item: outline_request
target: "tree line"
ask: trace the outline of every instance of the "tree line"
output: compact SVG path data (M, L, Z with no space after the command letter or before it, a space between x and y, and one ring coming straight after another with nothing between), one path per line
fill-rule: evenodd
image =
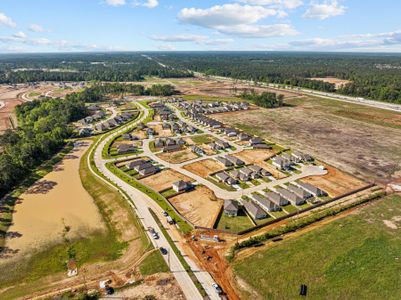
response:
M241 98L248 100L254 103L255 105L266 108L274 108L279 107L283 105L284 95L270 92L263 92L260 94L258 94L253 90L249 91L245 91L241 94Z
M73 129L70 123L86 117L88 113L85 103L88 103L107 100L109 95L122 93L138 95L168 96L174 94L174 87L170 85L154 85L145 89L143 85L127 84L117 84L97 84L80 92L70 94L62 99L47 98L23 103L15 108L18 121L18 127L15 131L9 130L0 136L0 198L8 192L28 176L29 176L33 169L38 166L58 152L65 144L65 139L71 137L73 133Z
M249 80L268 83L289 85L329 92L333 92L348 95L395 103L401 103L401 55L397 54L332 53L308 53L274 52L211 52L205 53L197 52L187 53L170 53L154 54L155 59L176 69L189 70L204 73L208 75L223 76L241 80ZM312 79L323 77L334 77L352 82L336 90L335 84Z

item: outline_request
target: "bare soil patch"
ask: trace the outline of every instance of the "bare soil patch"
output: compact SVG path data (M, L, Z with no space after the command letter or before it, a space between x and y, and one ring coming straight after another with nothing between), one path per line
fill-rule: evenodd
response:
M159 192L172 187L172 183L173 183L180 180L188 181L192 181L192 179L178 172L171 169L166 169L154 175L145 178L140 180L142 183L146 185Z
M183 168L195 174L205 178L211 174L225 169L223 165L212 159L206 159L201 161L200 161L186 165Z
M98 210L91 197L83 187L79 175L79 167L80 159L89 146L89 143L75 148L72 152L70 156L66 156L55 168L55 170L51 172L32 186L29 190L22 194L16 205L12 226L9 228L9 232L15 232L20 234L19 238L14 238L6 240L6 246L13 249L18 249L20 254L26 253L33 248L37 248L61 239L61 234L65 226L70 226L71 229L69 235L72 237L78 237L94 231L104 229L104 224Z
M312 80L322 81L325 82L335 84L336 89L340 88L345 85L349 83L351 83L351 81L337 78L331 77L325 77L321 78L309 78Z
M399 176L397 172L401 169L401 126L399 125L401 114L389 111L332 100L317 98L304 97L302 98L288 100L289 106L276 109L261 109L245 113L239 112L231 114L230 118L216 115L215 118L232 126L239 127L245 131L259 135L273 141L310 154L354 175L363 177L370 180L388 181L393 180Z
M233 155L244 161L245 161L246 164L250 164L262 162L269 159L275 155L275 151L273 150L260 149L256 149L254 150L245 150Z
M182 163L196 158L199 157L188 148L182 150L173 152L169 152L158 154L157 156L165 161L170 163L177 164Z
M217 199L213 192L209 189L207 187L201 186L190 192L181 194L176 196L169 199L176 209L191 222L196 225L206 227L212 227L214 222L216 218L219 213L222 206L222 201Z
M330 166L326 166L328 174L321 176L313 176L302 179L302 181L310 183L320 188L328 193L330 197L336 197L357 189L367 184L361 180L357 179L357 178Z

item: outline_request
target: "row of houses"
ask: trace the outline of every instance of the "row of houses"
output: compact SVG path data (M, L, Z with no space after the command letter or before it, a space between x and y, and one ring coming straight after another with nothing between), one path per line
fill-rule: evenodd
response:
M308 154L304 154L300 152L294 152L290 154L288 153L282 153L280 156L278 155L272 158L272 164L281 170L287 170L294 166L295 164L303 162L313 162L314 158Z
M95 130L99 131L99 132L111 129L120 125L121 124L126 122L130 120L135 114L134 112L124 112L120 114L111 119L99 124L95 125Z
M229 112L236 111L245 110L249 109L249 104L245 102L233 102L213 101L215 102L196 100L198 101L186 102L182 102L184 101L179 102L178 106L186 111L195 113L206 114L211 114Z
M172 121L176 119L175 115L171 109L165 105L164 104L162 101L157 101L159 102L154 102L149 104L154 110L156 115L159 115L161 120L164 121Z
M231 147L229 143L225 141L217 139L215 141L208 144L208 145L212 150L219 151L227 149Z
M171 152L181 150L181 148L187 143L181 138L174 139L172 138L157 138L156 140L155 138L154 144L156 148L162 148L162 151L165 152Z
M123 154L131 153L136 151L137 149L137 147L135 145L131 144L118 144L116 147L118 155Z
M102 119L106 116L106 113L102 110L98 110L100 111L97 111L90 116L88 116L78 121L81 125L88 125L92 123L96 122Z
M170 122L164 121L162 124L162 128L171 130L172 133L177 134L185 134L187 133L192 134L197 132L197 128L194 127L180 120L176 122Z
M268 171L256 165L252 165L237 169L236 169L226 172L227 171L220 172L215 174L215 176L219 181L227 184L232 186L236 184L240 181L245 182L255 179L266 177L271 175Z
M272 147L273 146L267 144L264 140L259 137L255 137L247 134L236 129L227 127L222 127L219 131L224 134L228 137L235 138L239 141L244 141L248 142L248 146L249 146L255 149L271 149Z
M218 162L224 165L224 167L228 167L239 166L245 165L245 162L234 156L226 155L224 156L219 156L215 158Z
M148 176L152 175L156 173L160 170L157 166L155 166L151 160L141 159L137 159L126 164L127 169L129 170L133 170L137 171L140 176Z

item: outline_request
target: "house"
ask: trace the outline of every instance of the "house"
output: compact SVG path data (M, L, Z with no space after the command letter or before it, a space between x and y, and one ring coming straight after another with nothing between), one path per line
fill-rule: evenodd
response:
M291 162L287 160L282 157L278 156L275 156L272 160L272 164L281 170L285 170L289 168L292 164Z
M223 157L219 156L215 158L215 159L226 167L232 167L234 164L229 160Z
M301 205L305 203L305 200L300 197L294 193L286 189L279 187L275 189L280 195L289 201L294 205Z
M132 140L132 135L128 133L126 133L122 135L122 139L125 140Z
M281 196L280 194L273 192L265 192L263 193L265 197L274 203L279 206L285 206L289 204L289 201Z
M231 177L235 179L240 180L240 175L241 175L239 171L235 169L231 171L230 170L229 174Z
M288 185L287 189L295 194L305 200L310 198L314 196L309 192L301 188L291 184L289 185Z
M250 168L246 167L240 169L240 173L248 177L249 178L250 178L254 179L259 177L259 175L251 170Z
M228 160L234 164L234 165L239 166L244 165L245 163L245 162L238 158L234 156L227 155L226 154L225 159Z
M185 191L189 189L190 184L182 180L178 180L180 181L175 182L172 184L172 188L178 193L178 192Z
M252 218L256 220L263 219L267 217L267 213L258 205L255 203L251 201L244 201L243 203L244 207L248 213L248 214L252 216Z
M223 172L220 172L215 175L218 180L227 184L232 185L236 184L237 182L237 180L229 176L227 173Z
M95 130L99 131L100 132L106 130L106 128L104 124L99 124L95 125Z
M216 140L214 143L221 149L223 149L230 148L230 147L229 143L221 140Z
M131 162L126 165L128 169L132 170L133 169L137 166L140 165L147 163L147 161L143 159L139 159L135 160Z
M267 177L267 176L271 176L271 175L268 171L257 165L251 165L247 167L256 174L260 176Z
M308 154L305 154L298 151L294 151L292 154L293 160L298 163L303 161L308 162L312 162L314 160L313 157Z
M120 144L115 148L117 148L117 152L118 154L122 154L132 152L136 150L136 147L134 145L124 144Z
M264 143L260 144L255 144L251 147L254 149L272 149L272 146L270 145L268 145Z
M223 212L224 210L225 215L232 217L234 217L238 215L238 202L233 200L225 200L224 203L224 207Z
M134 165L134 169L139 172L139 171L149 168L153 166L151 162L144 162L146 163L136 165L135 167Z
M300 181L296 183L299 185L297 186L299 186L310 193L314 196L320 197L321 196L327 196L327 193L319 188L309 183Z
M160 138L156 138L158 139L155 139L154 144L156 148L160 148L164 146L165 142L165 140Z
M166 153L167 152L173 152L181 150L181 146L177 144L172 144L174 145L167 145L164 147L163 147L162 151Z
M255 138L251 138L249 141L249 146L252 146L258 144L262 144L265 142L259 137L253 137Z
M249 141L251 138L252 137L245 133L241 133L239 134L238 135L238 139L241 141Z
M204 155L205 153L205 151L201 148L195 145L191 145L189 148L191 149L191 151L199 155Z
M140 170L139 173L142 176L147 176L152 175L158 172L159 169L156 167L152 165L151 167L144 169Z
M280 206L275 203L271 201L267 198L257 193L251 195L252 199L266 211L269 212L276 211L280 210Z

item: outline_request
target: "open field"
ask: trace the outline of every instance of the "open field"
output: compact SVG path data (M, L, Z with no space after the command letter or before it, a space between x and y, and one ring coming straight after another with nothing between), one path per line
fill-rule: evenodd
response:
M222 206L222 201L217 199L212 191L202 185L194 190L189 192L178 195L169 199L176 209L191 222L196 225L206 227L212 227L215 220Z
M91 197L82 185L79 176L79 162L81 157L88 148L89 143L87 142L76 148L59 163L54 167L54 171L48 174L42 179L37 182L29 189L19 197L13 217L13 224L9 227L9 232L14 233L6 241L6 246L14 250L18 250L18 255L23 255L28 253L33 249L41 248L42 246L62 240L62 233L66 226L70 227L69 236L72 238L89 235L95 231L104 230L105 226L101 219L99 212Z
M326 165L326 169L328 170L328 174L321 176L317 176L307 177L301 180L310 183L318 187L327 192L329 196L333 198L339 196L356 189L363 187L367 183L354 177L335 168Z
M225 230L231 232L236 233L249 228L253 227L254 225L250 219L246 214L243 209L239 209L237 217L230 217L224 214L224 211L221 215L218 221L216 228L221 230Z
M196 158L199 157L188 148L185 149L173 152L169 152L158 154L157 155L157 156L165 161L170 163L177 164L182 163Z
M235 261L233 265L237 278L236 282L242 291L242 299L294 299L298 297L300 283L308 285L308 299L398 299L401 292L400 284L398 284L401 267L398 261L401 248L400 232L401 196L394 195L388 196L328 225L278 243L272 244L269 248L258 251L252 255Z
M250 164L259 163L263 161L267 160L274 156L276 152L274 150L256 149L254 150L245 150L238 153L234 155L233 156L237 157L245 162L246 164Z
M140 182L159 192L172 187L172 183L173 183L180 180L188 181L192 181L192 179L182 174L171 169L165 169L165 170L140 180Z
M219 171L224 170L224 166L216 161L212 159L206 159L201 161L200 161L186 165L183 168L197 175L201 176L205 178L211 174Z
M18 95L23 92L27 91L27 88L21 89L15 89L10 87L4 86L0 86L0 135L4 131L8 129L12 129L16 124L16 120L14 112L14 107L24 102L18 98ZM11 123L14 122L15 124ZM11 121L10 119L11 116Z
M288 104L293 106L287 106L276 109L261 109L244 113L231 113L228 119L223 113L215 116L219 120L279 143L308 153L354 175L361 176L373 180L387 181L400 176L401 154L400 146L401 140L401 114L389 111L337 101L306 97L288 100Z

